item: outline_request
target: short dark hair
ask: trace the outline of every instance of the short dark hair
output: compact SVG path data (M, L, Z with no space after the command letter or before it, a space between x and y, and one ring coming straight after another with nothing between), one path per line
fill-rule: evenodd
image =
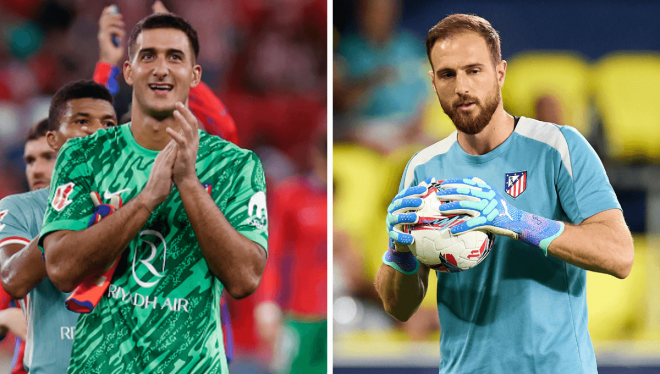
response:
M26 141L36 140L42 137L45 137L49 129L49 125L48 118L45 118L38 122L33 125L29 130L27 136Z
M197 33L195 30L186 20L179 16L171 13L159 13L150 15L138 22L132 31L128 41L128 50L129 60L133 56L136 40L140 33L144 30L148 30L164 28L170 28L179 30L185 33L192 47L194 54L195 62L199 54L199 43Z
M426 40L426 47L428 59L432 67L431 51L436 42L461 34L468 32L473 32L478 34L485 40L490 52L493 65L497 65L501 60L501 53L500 38L498 33L487 20L476 15L460 14L452 14L443 19L429 30Z
M67 103L71 100L86 98L98 99L108 101L112 106L113 102L113 98L110 92L105 86L90 80L80 80L69 83L58 90L51 102L48 119L48 131L55 131L59 130L61 117L65 112Z

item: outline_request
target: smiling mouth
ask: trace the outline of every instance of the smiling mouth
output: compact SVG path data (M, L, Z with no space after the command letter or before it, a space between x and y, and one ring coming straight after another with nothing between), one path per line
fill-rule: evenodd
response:
M148 85L151 90L158 92L168 92L172 90L173 89L173 85L169 84L160 83L156 84L150 84Z

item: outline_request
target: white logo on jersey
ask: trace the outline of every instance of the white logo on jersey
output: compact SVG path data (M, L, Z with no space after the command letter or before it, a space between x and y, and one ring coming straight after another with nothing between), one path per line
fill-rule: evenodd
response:
M0 222L1 222L3 218L7 215L8 211L9 210L2 210L4 211L0 211ZM0 224L0 231L2 231L2 229L7 225L1 224Z
M72 181L63 185L57 187L52 200L51 205L55 210L59 212L63 210L63 209L74 201L69 199L74 189L75 185Z
M267 227L267 211L266 196L263 191L259 191L252 196L249 201L248 206L248 214L251 219L247 222L250 224L260 229Z
M109 200L115 195L121 195L121 193L128 191L130 191L130 188L127 188L122 190L112 193L111 194L107 188L104 194L104 199Z
M137 260L137 250L140 245L134 249L134 256L132 264L132 273L135 280L141 287L148 288L152 287L157 284L164 275L166 260L166 243L164 237L159 232L152 230L144 230L138 235L141 237L148 235L156 236L163 244L163 258L161 271L159 273L151 262L154 260L157 254L157 245L154 243L143 238L141 240L150 246L151 250L149 257L145 259ZM149 273L159 278L151 282L144 282L140 280L136 272L136 261L138 261L148 269Z

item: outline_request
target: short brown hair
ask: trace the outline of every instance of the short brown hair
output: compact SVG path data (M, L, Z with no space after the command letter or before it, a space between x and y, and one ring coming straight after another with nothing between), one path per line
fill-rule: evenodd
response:
M42 137L46 136L47 132L48 132L49 128L48 118L45 118L33 125L29 130L27 136L26 141L36 140Z
M491 54L491 60L495 66L501 61L501 55L500 38L498 33L487 20L476 15L460 14L454 14L446 17L429 30L426 40L426 46L428 59L432 67L431 50L437 41L446 39L456 35L468 32L474 32L481 36L486 42Z
M191 45L194 55L193 63L197 60L200 48L196 30L183 18L171 13L156 13L148 16L138 22L132 31L128 41L128 53L130 60L135 52L135 46L138 36L145 30L168 28L179 30L185 33Z

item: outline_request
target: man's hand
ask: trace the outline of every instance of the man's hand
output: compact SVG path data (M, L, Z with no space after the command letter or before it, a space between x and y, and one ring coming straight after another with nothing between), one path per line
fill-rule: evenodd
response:
M165 13L169 13L169 12L162 2L159 0L157 2L156 0L152 6L153 15L154 14Z
M400 192L395 196L392 202L388 207L388 214L386 220L388 235L395 246L397 251L410 251L405 245L409 245L413 244L414 240L413 236L402 231L402 226L406 224L414 224L418 222L418 216L415 212L422 208L423 202L422 197L427 194L429 185L435 182L435 178L429 178L417 186L411 187Z
M163 202L167 199L172 189L172 171L177 152L177 145L172 139L168 144L158 155L155 160L147 183L145 187L138 197L147 209L152 212Z
M117 66L120 64L124 54L124 44L123 42L125 34L123 18L121 14L114 12L113 6L105 7L99 20L99 31L97 35L99 44L99 57L100 61ZM119 40L119 44L117 47L113 42L113 35L117 36L115 40Z
M478 178L445 180L441 185L443 189L437 192L438 199L450 202L441 205L439 209L444 214L467 214L474 217L465 222L451 228L451 234L457 234L478 229L499 235L503 235L541 248L546 256L548 245L564 231L564 223L552 220L525 212L510 205L497 189Z
M172 173L172 180L177 186L183 183L193 181L198 181L195 164L199 147L198 121L189 109L179 102L176 105L177 109L174 111L174 115L181 129L178 133L170 128L165 129L168 133L177 144L176 160L175 160Z
M402 226L408 224L414 224L418 222L418 215L414 212L420 209L423 204L422 196L426 195L428 191L428 187L431 183L435 182L435 178L430 178L416 186L405 189L397 194L388 208L388 214L386 220L389 239L389 246L382 259L385 264L404 274L412 274L417 273L419 266L419 262L411 252L408 246L414 243L413 235L402 232Z

